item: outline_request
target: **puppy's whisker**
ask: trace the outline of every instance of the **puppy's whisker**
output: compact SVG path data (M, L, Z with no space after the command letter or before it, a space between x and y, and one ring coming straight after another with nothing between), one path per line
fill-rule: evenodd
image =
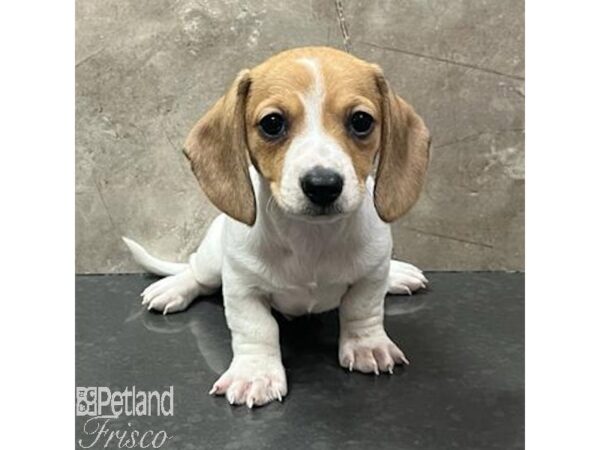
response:
M274 196L271 194L269 197L268 201L267 199L266 210L268 213L272 212L275 205L274 204Z

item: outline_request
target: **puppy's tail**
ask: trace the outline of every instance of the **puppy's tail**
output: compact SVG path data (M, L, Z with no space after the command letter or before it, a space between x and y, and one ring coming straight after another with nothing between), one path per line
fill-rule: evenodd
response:
M157 275L164 276L175 275L185 270L189 265L185 263L178 263L161 260L149 254L141 245L134 241L123 236L122 239L131 252L135 261L142 267L149 272Z

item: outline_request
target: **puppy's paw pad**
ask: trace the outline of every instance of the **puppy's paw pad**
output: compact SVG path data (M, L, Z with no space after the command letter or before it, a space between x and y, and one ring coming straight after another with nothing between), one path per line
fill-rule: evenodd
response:
M287 394L287 384L284 370L280 361L272 360L265 360L258 358L235 360L229 368L215 383L208 394L215 395L224 395L231 405L245 405L251 408L264 405L274 400L282 401L283 397Z
M381 337L359 338L345 338L340 341L339 360L341 366L350 370L350 371L357 370L364 373L374 373L377 375L382 372L393 373L393 369L396 364L404 364L408 366L409 362L400 348L386 336Z

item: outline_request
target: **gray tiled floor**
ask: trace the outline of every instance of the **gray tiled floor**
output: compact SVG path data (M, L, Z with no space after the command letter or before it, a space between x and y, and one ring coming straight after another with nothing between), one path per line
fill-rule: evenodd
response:
M283 402L252 410L242 407L232 407L222 398L209 397L207 392L230 358L229 338L219 297L197 301L187 312L166 317L145 311L140 304L139 292L154 279L141 275L77 276L76 323L77 386L109 386L115 389L135 385L138 389L161 390L174 385L174 417L144 417L114 420L113 428L165 430L172 438L161 448L172 449L222 448L305 448L500 449L524 448L524 275L501 273L430 273L431 289L421 295L388 298L386 325L389 333L402 347L411 361L411 366L392 375L370 376L346 372L338 367L336 343L337 321L335 312L291 321L280 320L284 362L287 370L290 393ZM90 440L82 431L84 419L76 418L76 439Z

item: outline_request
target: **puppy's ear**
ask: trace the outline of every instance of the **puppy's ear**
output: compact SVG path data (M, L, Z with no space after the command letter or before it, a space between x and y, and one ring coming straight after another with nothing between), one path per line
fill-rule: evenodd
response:
M374 200L376 209L381 219L386 222L392 222L408 211L416 201L424 183L426 170L428 165L430 140L429 132L424 123L409 104L394 94L386 81L380 68L376 66L376 83L381 95L382 119L382 136L374 192Z
M206 195L216 207L235 219L252 226L256 219L256 201L248 170L249 158L246 136L245 111L246 100L251 82L248 70L242 70L228 91L198 122L190 132L185 142L184 151L191 163L192 169Z

